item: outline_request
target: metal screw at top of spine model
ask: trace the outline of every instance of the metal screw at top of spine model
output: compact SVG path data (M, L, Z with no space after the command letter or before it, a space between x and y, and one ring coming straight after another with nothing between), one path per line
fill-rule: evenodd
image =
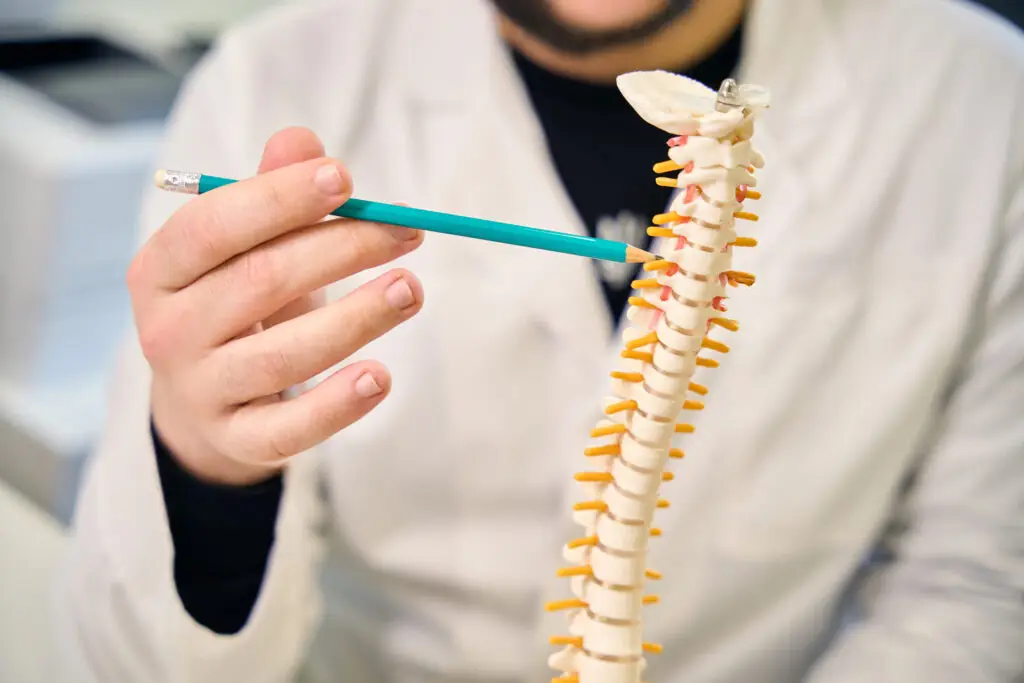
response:
M584 490L572 516L585 530L562 551L569 565L558 572L569 579L574 598L547 604L547 609L568 611L568 635L552 637L550 643L564 647L549 658L549 666L562 673L552 683L640 683L646 655L661 652L661 646L643 641L643 607L659 600L647 591L647 583L662 578L646 564L648 539L661 533L651 525L656 510L669 504L658 496L660 484L674 476L665 467L670 458L683 458L683 451L673 445L674 436L694 431L680 416L683 410L702 410L705 388L691 381L697 367L716 368L719 362L705 352L726 353L729 347L708 337L713 329L735 331L738 323L724 316L727 286L753 285L753 275L732 270L732 248L756 246L754 238L736 236L736 220L758 220L742 208L745 200L758 198L753 171L763 165L763 157L751 146L755 116L769 104L765 89L725 80L718 93L691 79L661 71L626 73L617 79L621 93L644 120L674 136L668 142L668 160L654 165L655 174L677 173L676 177L657 176L658 185L680 189L667 213L655 216L647 233L661 239L659 259L645 264L643 278L632 282L636 294L629 301L621 367L610 374L615 382L602 419L592 431L593 445L584 451L589 467L575 477Z

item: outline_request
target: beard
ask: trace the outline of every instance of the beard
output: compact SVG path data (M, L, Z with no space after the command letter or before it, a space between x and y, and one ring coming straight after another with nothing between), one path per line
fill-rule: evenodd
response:
M585 30L574 27L560 20L551 10L546 0L491 0L497 9L513 23L542 42L559 51L579 55L641 41L657 33L691 8L694 0L668 0L665 8L647 18L628 26L605 30Z

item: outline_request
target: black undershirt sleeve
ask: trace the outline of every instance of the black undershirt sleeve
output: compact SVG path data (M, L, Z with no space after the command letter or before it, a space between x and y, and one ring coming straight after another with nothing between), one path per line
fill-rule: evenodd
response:
M237 487L216 485L199 480L180 466L163 443L155 429L151 430L174 549L174 579L179 596L186 611L200 624L219 634L234 634L242 629L249 617L257 599L274 539L276 520L283 489L282 475L252 486Z
M512 56L545 133L551 157L566 190L589 232L645 247L647 218L663 211L671 195L654 183L650 165L665 158L666 134L639 119L613 85L598 86L572 81L546 71L517 54ZM219 634L238 633L248 620L260 590L274 538L275 526L283 489L281 476L251 487L216 486L197 479L179 466L153 429L153 439L174 548L174 580L185 610L199 623ZM738 27L723 45L704 61L682 72L714 89L734 71L739 59L742 27ZM595 275L599 278L613 321L621 316L631 289L632 272L609 270L607 264L595 264ZM640 230L632 237L623 225L636 232L637 221ZM630 264L612 264L629 269ZM612 234L603 234L609 225Z

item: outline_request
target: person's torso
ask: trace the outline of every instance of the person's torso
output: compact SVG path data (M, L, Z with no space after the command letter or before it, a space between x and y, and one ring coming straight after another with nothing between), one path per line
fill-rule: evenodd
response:
M709 387L706 410L688 416L697 432L678 438L687 455L663 491L672 506L656 515L664 536L653 541L650 564L666 577L656 587L663 601L645 613L646 639L664 643L664 654L649 658L648 680L665 682L796 681L829 635L843 593L886 523L892 503L924 450L976 310L998 218L1010 121L990 120L986 131L966 129L967 109L990 89L951 60L905 56L928 41L913 26L915 1L849 4L829 14L813 0L762 0L753 10L743 76L773 90L774 102L753 139L768 161L758 174L761 220L746 231L761 243L736 255L736 268L757 274L757 285L735 292L726 304L741 330L719 336L731 349L718 370L701 370L697 381ZM542 614L543 600L569 594L555 574L562 544L576 531L570 520L574 472L587 467L582 452L607 392L619 346L591 264L581 259L431 234L422 249L402 262L423 280L427 301L420 316L361 353L384 361L394 373L394 392L376 412L328 443L322 456L335 541L325 576L326 619L311 661L310 680L415 681L524 681L546 676L547 636L564 631L563 620ZM305 35L299 64L260 71L260 115L250 124L254 142L281 126L308 124L352 168L357 196L582 233L582 227L554 171L528 100L480 2L465 0L442 12L422 0L394 0L371 10L292 9L292 22L273 29ZM364 21L365 64L324 63L329 24ZM950 42L977 42L972 31L992 30L973 16L938 2L931 30L948 32ZM845 46L864 39L870 25L874 38L904 41L887 61L872 56L850 69ZM779 39L783 17L788 30L806 31L800 44Z

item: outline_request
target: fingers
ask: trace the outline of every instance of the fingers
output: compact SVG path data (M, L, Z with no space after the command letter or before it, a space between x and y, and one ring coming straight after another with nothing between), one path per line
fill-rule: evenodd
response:
M363 417L385 398L391 387L390 375L382 365L373 361L363 361L343 368L306 393L282 402L241 407L232 416L226 426L225 440L238 444L235 457L246 462L275 463L314 447Z
M360 287L336 302L259 333L241 338L218 349L210 358L210 369L216 376L211 383L224 392L218 399L228 405L242 404L263 396L271 395L306 381L347 358L364 346L415 315L421 308L424 296L422 286L408 270L396 269Z
M214 270L186 289L176 294L179 299L174 305L195 312L188 323L194 327L187 332L208 346L214 346L234 337L250 326L253 321L267 318L298 297L367 269L385 264L418 248L424 239L422 231L345 219L335 219L292 232L256 248Z
M194 198L170 218L140 251L134 264L137 276L152 287L174 291L189 285L201 276L232 258L292 230L316 223L346 201L351 193L351 179L341 163L327 159L317 159L277 169Z
M318 136L308 128L294 127L279 131L269 139L265 146L258 173L263 174L293 164L325 157L325 149ZM266 329L282 322L299 316L321 305L323 299L322 292L311 294L304 294L289 302L262 321L262 327Z

